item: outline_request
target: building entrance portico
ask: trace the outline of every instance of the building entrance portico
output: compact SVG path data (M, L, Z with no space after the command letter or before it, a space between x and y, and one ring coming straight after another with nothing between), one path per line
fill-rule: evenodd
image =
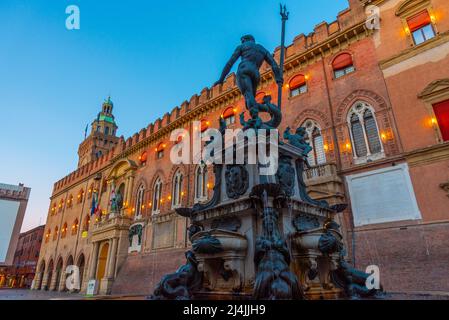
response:
M100 253L98 258L97 265L96 279L99 280L103 279L105 275L106 268L108 255L109 247L109 243L105 242L101 247Z
M121 265L126 258L128 245L127 238L130 222L129 218L122 216L115 216L99 222L95 226L92 235L92 259L89 268L89 280L97 280L98 294L110 294L114 280L115 280L118 267Z

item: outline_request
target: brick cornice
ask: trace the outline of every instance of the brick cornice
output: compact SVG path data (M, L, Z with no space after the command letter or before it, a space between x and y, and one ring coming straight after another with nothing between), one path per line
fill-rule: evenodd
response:
M433 163L449 159L449 142L445 142L428 147L412 151L405 154L405 156L410 167L420 166L420 165Z
M379 63L381 69L384 70L388 68L401 62L414 57L428 50L432 49L441 45L449 41L449 31L446 31L427 41L420 45L412 47L403 51L402 52L387 59L383 60Z

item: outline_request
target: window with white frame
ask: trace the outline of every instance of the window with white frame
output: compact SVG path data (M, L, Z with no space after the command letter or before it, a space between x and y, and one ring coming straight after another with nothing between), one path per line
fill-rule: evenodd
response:
M195 201L197 202L207 200L207 166L204 164L202 164L197 167L197 169L195 173Z
M182 191L183 177L182 173L178 170L175 174L173 180L172 199L172 207L176 208L180 206L181 205Z
M365 102L357 102L351 109L348 115L348 124L353 148L353 154L355 159L360 162L366 161L375 160L384 156L384 152L380 137L378 128L373 108Z
M308 156L308 161L309 165L314 166L321 165L326 163L326 156L324 148L324 142L323 138L321 134L321 129L315 121L308 119L310 120L306 120L302 126L306 129L307 135L306 142L308 142L312 148L312 150Z
M140 217L142 216L142 212L144 208L144 199L145 189L144 185L141 185L138 189L137 195L136 208L136 217Z
M426 9L408 18L407 19L407 24L415 45L418 45L427 41L435 37L436 35L434 27L432 23L432 19L427 9Z
M152 213L156 213L160 212L161 205L162 199L162 182L160 178L158 178L154 184L153 193Z

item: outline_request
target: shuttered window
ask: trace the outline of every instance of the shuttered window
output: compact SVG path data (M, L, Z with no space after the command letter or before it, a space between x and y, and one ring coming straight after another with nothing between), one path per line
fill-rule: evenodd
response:
M317 164L321 165L326 163L326 157L324 149L324 143L323 138L318 128L316 128L314 135L313 142L313 146Z
M153 206L152 210L154 214L155 213L159 212L161 207L162 193L162 182L160 178L158 178L155 183L154 185L153 202Z
M417 14L407 19L407 21L410 31L413 32L431 23L430 15L429 14L427 10L423 10Z
M381 142L378 128L373 110L371 106L364 102L357 102L352 108L348 116L348 124L351 132L351 136L354 155L357 158L361 158L366 161L378 159L383 155L383 147ZM370 156L377 155L374 157Z
M308 162L310 166L315 166L324 164L327 162L326 158L326 154L324 148L324 140L321 134L321 129L315 121L308 119L310 120L306 120L302 126L306 129L307 136L306 141L312 147L312 151L308 155Z
M352 56L348 53L343 53L336 57L332 63L332 67L334 71L334 78L337 79L347 74L351 73L355 71L353 64Z
M307 92L307 87L306 80L304 75L300 74L292 78L290 82L289 81L290 96L293 97Z
M367 155L367 149L364 137L363 128L359 119L357 115L353 114L351 118L351 129L354 147L355 152L357 157L362 157Z
M370 152L373 154L381 152L381 145L378 132L377 126L375 120L371 111L370 110L366 110L364 114L364 117L365 129L368 141Z
M444 141L449 141L449 100L447 100L433 105L434 112L437 119L438 125Z
M431 18L427 10L424 10L406 20L410 31L413 37L415 44L418 45L430 39L435 37L435 32L432 25Z

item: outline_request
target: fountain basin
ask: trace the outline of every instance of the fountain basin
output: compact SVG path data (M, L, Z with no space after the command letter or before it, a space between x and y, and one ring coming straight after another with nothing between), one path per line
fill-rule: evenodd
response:
M327 230L323 228L318 229L310 230L307 231L294 233L292 236L292 241L295 247L299 250L315 250L319 251L319 246L320 240L324 235L329 234L335 237L338 241L342 241L343 237L338 231L332 230Z
M209 235L215 238L220 241L223 252L239 252L246 251L248 244L246 237L238 233L226 230L217 229L213 230L207 231L202 231L197 233L192 237L191 241L193 242L202 238Z

